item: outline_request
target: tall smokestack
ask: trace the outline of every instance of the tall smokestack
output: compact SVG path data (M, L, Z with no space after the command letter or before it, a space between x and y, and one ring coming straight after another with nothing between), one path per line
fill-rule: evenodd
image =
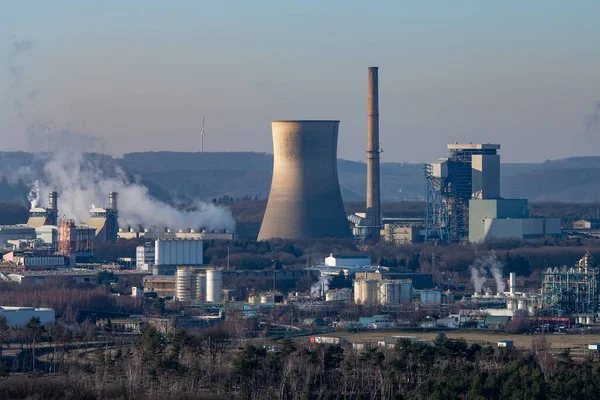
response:
M117 206L118 193L116 192L110 192L109 195L109 209L113 210L117 210L118 207Z
M53 210L57 210L58 208L57 204L58 192L54 191L53 191L49 193L48 198L49 199L48 208Z
M379 129L378 81L378 67L368 67L368 127L367 160L367 187L366 214L373 226L369 235L372 240L378 241L380 236L381 219L380 202L380 168Z

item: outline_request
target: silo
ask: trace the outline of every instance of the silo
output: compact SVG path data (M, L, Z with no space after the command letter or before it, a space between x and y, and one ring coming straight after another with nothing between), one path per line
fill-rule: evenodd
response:
M378 303L379 298L378 294L379 290L379 285L380 281L376 280L363 280L361 287L361 299L363 304L369 305L373 305Z
M274 238L292 239L296 240L318 238L350 238L350 231L341 196L337 170L337 146L339 121L311 120L302 121L272 121L274 156L273 174L270 193L258 240L266 240Z
M199 301L206 301L206 273L198 273L196 277L196 299Z
M380 288L380 305L396 305L400 303L400 293L401 287L400 282L394 281L385 282L381 283Z
M177 300L183 302L187 302L191 301L194 293L194 275L191 269L184 267L178 267L176 274L176 296Z
M222 273L218 270L213 270L211 269L206 271L206 302L213 302L217 303L222 301Z
M400 282L400 303L410 303L412 299L412 281L410 280L404 280Z
M362 283L365 281L359 280L355 280L354 283L354 303L357 304L362 304L363 302L361 295L362 297Z

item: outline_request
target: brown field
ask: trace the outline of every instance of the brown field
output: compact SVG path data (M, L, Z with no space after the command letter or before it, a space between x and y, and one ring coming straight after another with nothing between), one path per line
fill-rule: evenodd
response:
M495 345L499 340L512 340L515 347L522 349L531 349L533 340L537 338L539 341L543 336L553 349L562 349L566 348L577 349L587 349L587 344L600 342L600 335L596 334L590 335L577 334L565 335L554 334L536 335L519 335L500 332L481 330L447 330L443 331L448 338L455 339L462 338L471 343L485 344L487 343ZM355 333L341 331L320 335L312 335L316 336L346 337L350 343L364 343L375 342L383 340L384 336L392 336L396 335L401 336L415 337L421 340L433 340L441 331L388 330L374 330ZM308 337L302 339L308 342Z

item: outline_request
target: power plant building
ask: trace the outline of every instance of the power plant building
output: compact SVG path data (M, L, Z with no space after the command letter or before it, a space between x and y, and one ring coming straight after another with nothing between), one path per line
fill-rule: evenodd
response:
M526 199L496 199L492 200L469 200L469 242L478 242L495 239L517 239L521 240L534 239L546 236L561 234L560 218L529 218L528 203Z
M95 236L95 240L100 243L112 242L116 242L118 235L118 209L117 205L118 193L112 191L109 195L109 204L108 208L94 208L90 210L90 217L88 221L88 225L95 228L96 232Z
M266 240L278 238L296 240L322 238L350 238L350 231L341 196L337 170L337 148L339 121L313 120L301 121L272 121L272 128L274 151L274 164L272 182L267 206L259 234L257 240Z
M31 209L27 225L35 228L43 226L48 225L56 226L58 222L58 194L55 190L49 193L49 206L46 208L36 207Z

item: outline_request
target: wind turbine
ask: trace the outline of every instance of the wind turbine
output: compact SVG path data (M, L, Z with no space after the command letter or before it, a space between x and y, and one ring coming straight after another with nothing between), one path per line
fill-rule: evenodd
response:
M204 150L204 139L206 135L205 133L204 126L204 117L202 117L202 127L200 132L201 140L201 152L205 151Z

